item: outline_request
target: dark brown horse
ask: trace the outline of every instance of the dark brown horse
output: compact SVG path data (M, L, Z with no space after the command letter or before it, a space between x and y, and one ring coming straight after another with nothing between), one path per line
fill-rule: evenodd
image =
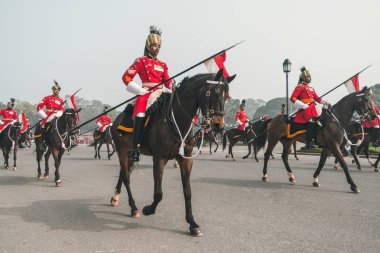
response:
M249 153L242 158L247 159L252 152L252 147L253 145L255 159L258 163L257 153L265 146L266 137L261 134L267 129L264 127L270 120L259 120L252 123L250 121L248 125L243 132L235 128L233 128L226 130L223 136L223 151L225 150L227 143L227 138L229 143L228 154L224 157L229 158L230 154L234 162L235 160L232 150L233 146L240 141L240 142L247 143ZM263 140L259 140L260 138L264 138ZM273 154L270 155L274 158ZM261 144L264 143L264 145Z
M108 126L106 130L103 131L105 132L94 131L93 137L94 139L94 143L90 145L94 145L95 150L95 154L94 158L96 159L97 158L101 159L100 153L100 149L103 144L106 144L107 148L107 155L109 160L114 153L115 151L115 145L114 145L111 133L110 126ZM113 150L111 153L109 148L110 144Z
M348 137L348 139L355 145L351 146L350 152L354 158L351 162L356 164L358 169L362 171L362 167L359 159L358 158L358 154L363 150L365 156L371 166L375 166L374 172L378 172L377 166L379 159L374 163L371 159L369 155L369 145L375 141L373 136L365 132L360 123L354 121L350 123L346 129ZM378 129L369 129L369 131L377 131L374 133L379 133ZM334 168L338 169L338 165L336 161ZM376 137L379 138L380 136Z
M12 150L13 150L13 157L14 163L13 170L17 170L16 162L17 158L18 142L20 134L21 125L20 123L16 121L16 122L10 124L4 128L0 135L0 146L2 150L4 158L4 168L7 169L9 168L9 155Z
M324 110L321 116L324 122L324 127L318 130L317 135L317 143L323 148L318 167L314 175L314 179L313 186L319 187L318 177L320 172L323 167L330 152L337 158L345 173L347 181L350 185L353 192L359 192L358 188L350 176L347 165L343 158L340 148L345 136L345 128L349 123L355 111L360 115L369 115L373 118L376 114L371 103L371 96L372 92L370 88L365 87L362 91L349 94L343 98L331 108ZM293 140L301 142L305 142L305 134L298 135L292 139L287 138L287 126L282 115L279 115L271 120L267 126L266 134L268 139L268 145L265 154L263 173L262 181L268 182L267 168L269 157L277 143L280 141L283 146L283 150L282 159L287 170L290 182L295 183L295 178L291 169L288 163L288 156L290 151L290 147Z
M216 139L216 131L213 129L215 129L214 124L210 124L209 129L207 129L203 134L203 138L202 136L202 132L200 128L196 133L195 131L195 135L194 140L195 138L197 148L199 149L203 148L201 146L202 143L202 146L207 143L209 143L209 151L211 155L212 153L212 146L213 142L216 146L216 147L213 152L215 153L218 149L218 143ZM198 152L201 153L201 150Z
M37 125L35 131L36 157L38 165L38 179L42 179L40 164L43 155L45 154L45 170L44 177L45 179L49 177L49 165L48 161L51 154L53 155L55 168L55 183L57 187L61 186L61 182L59 170L60 165L62 156L66 150L71 148L73 144L72 139L69 133L71 129L74 129L77 123L76 120L76 115L80 110L77 111L71 108L65 110L61 117L55 118L43 129L41 129L40 124ZM44 136L47 148L43 147L43 138ZM46 127L47 132L42 136L42 130L45 130Z
M185 78L173 92L171 98L166 100L158 110L150 115L150 123L144 131L140 150L143 155L153 156L154 193L153 202L149 205L145 206L141 212L145 215L151 215L155 213L157 206L162 199L162 183L164 168L168 160L176 159L180 167L183 191L185 201L186 219L190 226L189 228L192 235L197 236L202 236L199 226L195 221L192 212L190 178L193 162L191 157L193 148L195 144L192 131L192 120L199 108L203 115L213 118L214 122L222 127L224 126L224 104L229 95L229 83L233 80L235 76L224 78L221 70L216 74L199 74L189 78ZM111 129L112 134L121 166L118 186L121 186L121 179L126 187L128 194L129 202L132 217L139 217L140 213L134 201L130 187L130 180L131 170L133 163L129 158L129 152L132 147L132 134L120 135L117 131L118 124L122 121L125 116L123 111L116 119ZM111 201L113 205L117 205L120 191L116 186L116 191Z

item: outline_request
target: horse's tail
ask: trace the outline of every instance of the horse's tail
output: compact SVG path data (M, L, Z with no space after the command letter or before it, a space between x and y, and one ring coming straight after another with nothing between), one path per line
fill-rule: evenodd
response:
M228 131L226 131L223 135L223 152L225 150L226 146L226 140Z
M258 132L258 134L254 143L255 144L256 144L257 151L260 151L263 147L264 149L267 139L267 126L271 119L268 120L264 122L263 123Z

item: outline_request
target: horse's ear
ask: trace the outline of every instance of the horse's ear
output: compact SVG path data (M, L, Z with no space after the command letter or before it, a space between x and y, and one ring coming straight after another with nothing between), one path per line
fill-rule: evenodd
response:
M214 80L215 81L219 81L221 79L223 72L223 68L221 68L216 74Z
M227 82L230 83L235 79L236 75L235 73L233 76L230 76L226 78Z

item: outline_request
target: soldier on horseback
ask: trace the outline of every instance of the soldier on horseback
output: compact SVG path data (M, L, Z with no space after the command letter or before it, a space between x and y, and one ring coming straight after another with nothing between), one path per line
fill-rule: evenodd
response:
M310 85L311 81L311 75L308 69L302 66L298 84L294 90L290 98L291 102L299 109L295 117L294 122L299 123L307 123L306 142L306 147L308 148L315 147L316 143L316 136L317 132L316 125L322 126L318 118L322 111L321 108L321 104L328 106L328 102L319 98L313 87Z
M46 148L46 133L48 130L48 126L50 125L50 121L51 121L56 117L61 117L64 111L64 104L63 100L59 97L59 93L61 89L60 85L54 80L54 84L52 87L53 95L45 96L42 100L37 106L37 111L38 113L42 118L40 125L40 133L36 127L36 132L38 132L34 134L41 134L43 142L40 148L43 150L47 149ZM43 109L45 106L46 110L44 111Z
M2 118L4 119L0 120L0 133L11 123L18 120L17 112L13 109L15 100L16 99L12 98L11 97L10 102L7 103L7 108L2 108L4 109L0 110L0 116L4 117Z
M96 122L98 126L98 129L96 131L96 135L99 136L104 135L105 130L109 127L112 126L112 119L105 113L96 119ZM106 107L105 106L103 112L107 111L108 108Z
M379 147L380 145L379 140L380 122L379 116L376 117L376 118L372 120L370 119L362 122L362 125L366 133L367 131L369 135L370 135L373 142L372 143L373 147ZM375 104L372 100L371 102L374 109L378 115L380 114L380 110Z
M245 142L247 137L245 131L246 123L248 122L248 118L247 114L245 110L245 100L243 99L240 105L240 110L236 113L235 118L237 127L235 128L240 131L243 136L243 142Z
M161 45L161 35L162 31L151 25L150 29L150 33L147 37L144 52L144 56L136 59L134 63L126 70L122 78L123 81L127 87L127 91L139 96L136 99L133 112L134 122L134 129L133 146L130 155L130 159L134 161L139 161L140 159L139 147L143 133L143 129L146 118L145 115L148 99L151 94L158 89L163 89L164 92L171 92L171 86L172 80L167 82L161 87L157 87L151 91L147 90L165 80L169 79L167 64L157 59L157 58ZM142 82L142 87L132 80L138 74Z

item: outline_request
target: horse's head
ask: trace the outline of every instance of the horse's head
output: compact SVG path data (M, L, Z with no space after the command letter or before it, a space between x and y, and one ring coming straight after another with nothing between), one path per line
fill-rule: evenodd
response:
M81 109L81 108L78 110L72 109L74 108L70 108L65 110L62 116L64 117L66 124L66 128L67 130L71 130L71 129L75 128L78 122L77 121L77 115Z
M224 108L225 102L229 95L229 83L234 79L236 75L231 76L226 78L223 75L223 68L214 76L213 80L208 80L204 86L202 87L199 99L199 104L203 115L213 118L213 122L218 125L222 128L224 127L224 114L225 116Z
M360 115L364 118L370 119L374 119L377 115L372 103L372 96L373 92L372 92L371 88L364 87L361 91L353 93L355 97L355 100L353 104L354 110Z

